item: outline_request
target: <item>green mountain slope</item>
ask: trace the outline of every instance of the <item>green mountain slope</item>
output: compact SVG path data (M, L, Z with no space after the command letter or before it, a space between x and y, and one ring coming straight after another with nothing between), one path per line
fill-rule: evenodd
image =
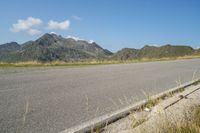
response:
M188 46L177 46L169 45L170 44L158 47L154 46L149 46L147 45L140 49L136 49L126 48L119 51L113 55L113 59L128 60L134 59L149 58L155 58L172 57L177 57L182 56L191 55L195 53L195 51L192 47Z
M49 34L47 33L35 41L30 41L23 44L18 47L12 49L11 52L9 50L5 50L5 48L3 48L3 46L9 49L11 49L9 45L8 44L0 45L0 51L4 51L0 53L0 61L14 62L21 61L30 61L34 60L43 61L50 61L59 60L66 61L73 60L94 59L98 59L105 58L113 54L109 51L102 48L97 44L94 42L91 43L84 40L75 40L71 38L64 38L61 36L54 34Z

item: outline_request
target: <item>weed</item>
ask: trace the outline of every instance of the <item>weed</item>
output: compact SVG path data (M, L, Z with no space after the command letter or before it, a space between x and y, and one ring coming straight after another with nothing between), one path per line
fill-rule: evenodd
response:
M162 128L162 132L165 133L199 133L200 131L200 107L198 106L196 107L193 109L192 109L190 118L186 116L185 117L185 121L179 124L172 125Z
M134 122L132 124L132 128L134 128L140 125L146 121L146 119L141 119L137 120L135 119L131 122Z

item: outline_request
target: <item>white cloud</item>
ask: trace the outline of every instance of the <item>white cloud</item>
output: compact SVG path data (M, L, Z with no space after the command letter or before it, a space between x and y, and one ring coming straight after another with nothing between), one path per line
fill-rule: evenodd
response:
M76 41L83 40L85 39L81 39L81 38L69 35L65 38L70 38L76 40Z
M92 43L91 44L95 42L96 41L90 40L88 41L89 40L81 39L81 38L69 35L65 38L70 38L76 41L87 41L88 43Z
M54 34L57 35L57 33L55 32L50 32L50 34Z
M10 27L10 31L15 33L20 32L24 32L28 34L33 36L34 35L38 35L42 33L42 30L46 30L45 29L44 25L40 25L43 23L41 19L37 18L29 17L25 19L21 19L17 20L17 22L11 25L13 26ZM47 25L47 29L58 30L66 30L68 29L70 25L70 21L68 20L66 20L62 22L54 21L55 20L50 20Z
M157 44L152 44L151 46L159 47L161 45Z
M51 20L48 22L48 29L62 30L67 30L68 29L70 25L70 21L68 20L66 20L62 22L59 22Z
M77 16L76 17L75 15L71 17L75 20L79 20L77 21L81 20L81 17Z
M89 40L88 43L92 43L91 44L95 42L93 40Z
M32 27L37 26L41 24L42 24L42 20L41 20L38 18L29 17L25 20L20 19L16 22L18 23L13 24L11 28L9 29L13 32L18 32L28 30L30 30Z
M29 35L38 35L42 33L40 30L34 29L29 29L28 31Z

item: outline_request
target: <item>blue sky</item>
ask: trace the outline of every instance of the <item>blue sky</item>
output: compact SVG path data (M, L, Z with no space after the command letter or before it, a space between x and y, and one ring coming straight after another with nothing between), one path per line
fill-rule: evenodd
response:
M200 46L200 0L1 0L0 3L0 44L12 41L16 41L20 43L23 43L30 40L34 40L46 32L55 32L65 37L69 35L74 36L88 40L94 40L103 47L112 51L116 51L124 47L140 48L147 44L153 45L174 44L184 44L193 46L195 48Z

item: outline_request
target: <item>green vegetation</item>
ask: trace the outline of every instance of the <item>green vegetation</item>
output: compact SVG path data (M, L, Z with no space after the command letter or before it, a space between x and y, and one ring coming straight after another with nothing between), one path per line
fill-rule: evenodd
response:
M146 104L145 104L143 108L147 108L145 107L150 108L151 108L155 106L157 103L158 105L158 103L160 99L154 99L148 98L148 100Z

